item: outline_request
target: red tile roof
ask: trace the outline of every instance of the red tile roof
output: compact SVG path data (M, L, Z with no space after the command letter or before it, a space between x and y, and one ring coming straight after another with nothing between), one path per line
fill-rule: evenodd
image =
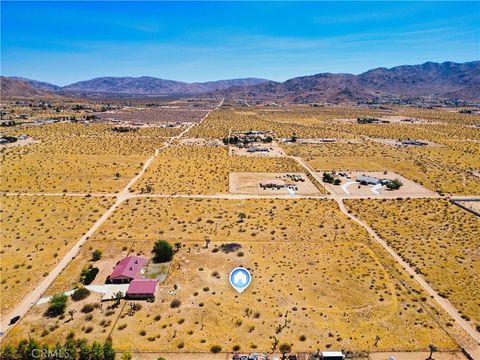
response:
M134 256L130 256L121 260L115 267L110 277L112 279L119 277L126 277L132 279L134 279L140 276L140 272L143 266L146 266L147 260L141 257Z
M152 279L135 279L130 282L127 292L127 295L144 294L154 294L156 290L156 287L158 280Z

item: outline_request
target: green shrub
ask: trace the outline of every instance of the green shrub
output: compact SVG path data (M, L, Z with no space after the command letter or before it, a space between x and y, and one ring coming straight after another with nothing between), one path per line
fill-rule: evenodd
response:
M95 267L94 268L84 269L81 274L80 280L84 285L88 285L92 283L99 271L99 269Z
M173 256L174 253L173 248L171 244L164 240L160 240L156 242L155 241L154 247L152 252L155 254L154 259L157 262L167 262L171 260Z
M101 251L97 249L98 250L93 251L92 255L92 259L93 261L97 261L101 259L102 255L102 251Z
M78 301L82 300L86 298L90 295L90 291L86 288L83 287L76 289L74 292L71 296L72 300L77 301Z
M52 296L49 303L50 305L46 312L47 316L53 317L58 316L64 313L66 306L68 298L67 295L63 294L56 294Z
M219 353L222 349L222 347L218 345L213 345L212 347L211 345L210 351L213 353Z
M82 307L81 312L84 313L89 313L93 311L94 310L94 306L91 304L86 304Z

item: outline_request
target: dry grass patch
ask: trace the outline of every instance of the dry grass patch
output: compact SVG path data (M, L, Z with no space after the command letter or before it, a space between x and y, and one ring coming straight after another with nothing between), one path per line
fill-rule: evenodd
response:
M443 349L453 350L457 348L449 336L438 326L425 309L432 310L427 304L419 300L419 295L406 289L383 265L380 257L362 240L353 242L345 237L336 237L334 241L281 243L277 242L255 243L241 243L241 248L229 253L222 251L219 243L211 243L207 249L200 243L188 243L177 253L166 283L158 289L155 303L139 302L141 309L132 312L129 305L122 307L121 314L116 310L110 318L105 310L93 309L92 319L86 321L83 314L76 314L68 326L78 336L93 340L106 338L111 330L115 349L153 351L161 344L163 352L208 352L212 345L219 344L228 351L238 344L245 352L256 348L260 351L270 351L276 338L281 342L293 343L295 351L315 351L317 347L350 349L354 351L383 350L404 350L425 349L432 341ZM54 342L65 336L63 322L55 319L41 320L45 305L34 308L7 339L11 341L26 337L29 330L36 337L47 329L46 341ZM235 266L246 266L253 275L252 285L241 295L235 292L228 283L228 273ZM118 321L114 326L107 321L118 317ZM376 336L380 337L378 348L374 346ZM67 310L76 309L70 300ZM87 327L92 327L89 333L84 332ZM306 337L299 340L299 333ZM82 302L94 302L90 298Z
M100 216L112 203L113 199L103 198L56 197L9 197L2 197L2 227L1 254L1 287L2 291L1 300L1 312L5 313L10 309L42 279Z
M479 165L473 144L469 150L453 149L447 147L435 148L395 147L370 141L361 143L349 144L335 143L316 145L307 144L283 145L288 154L302 157L310 163L314 169L321 170L382 171L386 170L394 171L411 180L433 191L446 194L465 194L469 195L480 194L480 179L469 170ZM457 147L459 142L454 142Z
M153 193L168 194L212 194L228 192L228 178L230 172L299 172L303 170L294 160L286 158L260 158L229 156L227 147L189 146L168 147L160 153L142 178L135 186L133 191L140 192L149 185L153 188Z
M3 172L2 191L12 192L117 192L122 189L135 174L139 172L145 160L153 154L156 148L161 147L165 139L161 137L162 132L157 128L150 128L140 129L134 132L120 133L112 131L112 126L104 125L91 125L63 123L34 127L16 131L20 133L25 133L42 142L23 147L11 148L2 150L1 164Z
M203 242L207 240L220 242L226 240L235 242L250 241L318 241L318 239L332 239L336 236L347 235L354 237L359 235L363 231L346 220L334 200L294 199L253 199L241 200L166 198L139 198L128 200L122 204L91 239L100 241L111 240L124 240L127 244L134 240L156 240L162 238L172 242L196 241Z
M480 325L480 218L457 207L446 200L430 199L415 199L413 200L347 200L348 207L356 214L367 221L374 230L389 243L402 258L410 264L443 296L449 299L466 319L471 319L475 324Z

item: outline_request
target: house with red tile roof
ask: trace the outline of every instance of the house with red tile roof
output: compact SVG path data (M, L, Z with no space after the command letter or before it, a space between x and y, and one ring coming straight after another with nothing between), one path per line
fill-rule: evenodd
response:
M152 298L155 296L156 288L159 280L153 279L135 279L130 282L126 295L127 299L145 299Z
M142 272L143 267L148 263L147 259L141 257L135 256L128 256L117 263L108 279L108 282L113 283L129 283L135 279L141 278Z

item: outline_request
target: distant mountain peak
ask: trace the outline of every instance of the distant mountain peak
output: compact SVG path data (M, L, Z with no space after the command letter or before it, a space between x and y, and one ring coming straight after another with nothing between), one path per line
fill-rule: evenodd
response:
M433 95L438 97L453 98L464 100L480 100L480 61L463 63L445 62L441 63L429 62L419 65L403 65L390 68L382 67L372 69L358 75L322 73L289 79L283 83L269 82L253 86L228 88L221 93L228 98L239 98L275 101L316 102L326 101L331 102L347 101L362 102L369 101L377 97L397 96L410 97L428 96Z

